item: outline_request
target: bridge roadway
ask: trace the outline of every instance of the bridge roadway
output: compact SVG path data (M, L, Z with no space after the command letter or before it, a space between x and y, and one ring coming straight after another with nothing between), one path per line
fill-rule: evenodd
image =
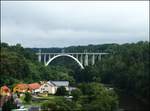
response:
M38 55L40 54L45 55L46 54L46 55L50 54L53 55L64 54L68 54L72 55L76 54L80 55L84 54L91 55L95 54L93 55L101 55L110 54L108 53L103 53L99 52L101 53L97 53L91 52L92 53L86 52L88 53L84 52L86 53L35 53Z

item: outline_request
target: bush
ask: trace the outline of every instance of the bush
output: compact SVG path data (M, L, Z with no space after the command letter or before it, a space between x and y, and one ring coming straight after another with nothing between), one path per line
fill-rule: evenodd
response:
M24 101L28 103L30 102L32 98L31 93L27 92L26 91Z
M79 103L72 101L66 100L65 98L59 97L60 98L56 98L52 101L49 101L42 104L41 108L45 111L49 111L47 110L52 111L82 111L82 107Z
M14 100L12 96L9 101L8 99L5 103L4 103L2 107L2 111L11 111L12 109L16 109L17 107L17 106L14 102Z
M86 84L80 84L79 86L84 95L82 97L80 101L81 101L81 105L82 105L85 111L92 111L90 110L97 111L116 111L118 108L118 97L116 93L114 91L108 90L100 84L98 83L88 83Z
M82 94L81 90L80 89L76 89L72 91L71 92L72 97L73 95L73 100L76 101L79 99Z

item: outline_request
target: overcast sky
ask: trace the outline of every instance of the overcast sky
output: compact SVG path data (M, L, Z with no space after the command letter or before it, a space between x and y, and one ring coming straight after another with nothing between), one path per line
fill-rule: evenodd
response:
M83 45L94 44L113 43L117 43L136 42L142 40L144 41L149 40L149 5L148 1L88 1L30 1L2 1L1 8L1 41L11 44L21 43L25 47L61 47L73 45Z

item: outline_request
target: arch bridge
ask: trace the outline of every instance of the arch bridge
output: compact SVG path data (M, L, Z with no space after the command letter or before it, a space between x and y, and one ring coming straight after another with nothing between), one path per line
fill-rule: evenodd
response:
M68 57L72 59L77 63L78 63L78 65L82 68L80 69L84 69L84 66L93 65L95 64L95 61L100 61L102 58L102 56L107 54L109 53L98 53L100 52L96 53L90 53L86 52L82 53L63 53L65 52L59 53L41 53L41 49L39 52L40 53L36 53L38 56L38 61L40 62L44 62L44 65L47 66L54 60L59 57Z

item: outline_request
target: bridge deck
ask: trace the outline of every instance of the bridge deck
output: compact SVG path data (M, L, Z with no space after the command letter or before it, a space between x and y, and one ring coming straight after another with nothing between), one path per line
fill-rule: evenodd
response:
M67 54L72 55L70 54L75 55L75 54L82 55L86 54L89 55L101 55L110 54L108 53L36 53L37 55L41 54L39 55L43 55L47 54L45 55L49 54L54 55Z

